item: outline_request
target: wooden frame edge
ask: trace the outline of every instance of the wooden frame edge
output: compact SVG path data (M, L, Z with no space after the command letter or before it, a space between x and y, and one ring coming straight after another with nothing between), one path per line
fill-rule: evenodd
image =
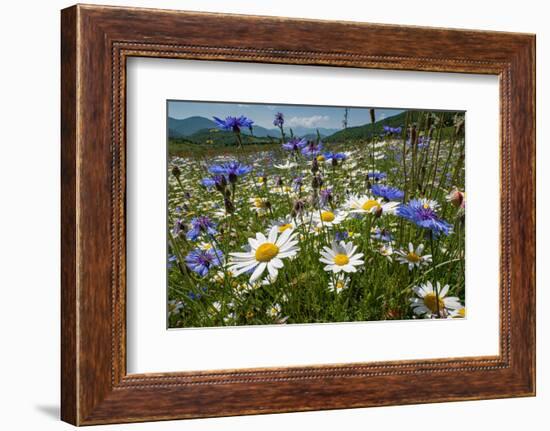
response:
M405 404L514 396L531 396L535 394L535 303L534 292L535 270L535 198L534 175L535 163L534 128L535 36L507 33L477 32L477 36L504 37L511 43L508 56L502 61L514 88L510 89L518 99L510 102L510 133L522 130L523 137L512 144L523 148L521 153L515 152L510 168L529 170L529 174L508 179L511 188L522 187L526 190L525 196L511 197L511 205L527 205L530 216L519 233L528 240L522 246L512 242L515 251L531 261L526 280L518 281L510 274L510 284L524 287L521 293L516 291L510 312L521 316L521 327L512 334L516 341L519 330L527 335L520 346L511 345L510 367L501 366L503 382L509 385L507 393L478 390L476 395L455 394L439 395L433 398L369 400L364 388L351 394L338 380L339 375L349 387L357 384L362 388L364 378L377 379L383 377L355 370L353 365L329 366L340 373L322 372L318 382L308 379L308 372L301 371L301 383L320 398L304 402L296 408L273 403L268 407L247 407L245 402L234 408L179 412L155 415L135 410L148 397L156 397L164 402L178 398L177 404L192 403L195 398L204 400L214 373L180 373L126 376L124 358L125 327L120 318L124 312L124 282L118 276L124 272L124 259L116 258L111 261L102 256L93 265L108 265L110 282L122 286L122 290L112 291L104 286L96 286L98 298L90 298L93 277L89 272L90 265L82 260L95 246L102 246L103 242L91 239L90 210L85 204L95 184L100 184L102 196L108 191L112 198L107 208L99 208L98 215L110 214L112 224L98 233L110 236L121 227L116 224L124 214L124 208L119 206L125 190L124 178L118 177L114 168L124 166L124 151L120 152L97 130L98 154L95 162L103 170L106 156L113 168L107 182L86 176L90 173L82 163L85 151L79 140L90 144L91 136L81 104L82 93L98 102L93 115L103 118L109 113L109 122L117 121L115 113L110 111L110 103L117 103L116 85L111 86L111 101L82 80L91 67L80 45L88 40L92 31L98 33L107 45L93 47L106 63L99 71L124 68L119 55L148 55L142 48L151 42L122 40L112 26L97 17L113 16L137 19L151 13L166 14L181 19L188 17L253 21L263 21L268 25L309 26L340 25L378 29L377 25L230 15L211 14L77 5L62 11L62 56L62 146L61 151L62 189L62 371L61 416L64 421L77 425L229 415L360 407L376 405ZM280 390L270 387L277 379L242 378L241 371L224 372L215 389L223 396L242 394L245 386L274 397L285 396ZM228 58L225 49L238 53L229 61L254 61L236 47L220 48L210 54L191 44L187 49L191 58L211 59ZM434 360L406 363L401 366L422 371L426 376L437 373L443 361ZM437 30L467 37L469 31L434 29L422 27L380 26L385 29L408 32ZM263 61L287 63L301 54L287 54L282 49L265 51L269 59ZM342 54L314 57L310 64L345 65ZM410 70L445 70L445 62L418 65ZM349 397L345 404L331 398L331 392L324 387L329 381L333 390ZM88 313L99 310L98 329L90 330ZM503 363L500 358L459 358L459 362L491 361L498 365ZM400 68L399 59L380 63L381 68ZM114 130L111 139L124 144L124 135ZM152 56L171 56L170 51L160 55L161 49L150 49ZM478 69L487 74L492 66L479 62ZM124 244L115 241L112 251L113 257ZM518 118L523 105L532 116ZM327 369L320 367L296 367L300 370ZM115 320L105 314L107 310L115 310ZM532 76L524 82L519 82L517 76ZM351 368L349 375L342 376L342 369ZM516 216L510 213L510 223L517 223ZM107 352L97 350L107 347L108 339L111 350ZM253 376L259 375L260 370L250 370ZM366 398L354 401L349 400L362 395ZM106 270L99 274L106 280ZM293 370L285 368L282 375ZM93 355L99 360L94 364Z

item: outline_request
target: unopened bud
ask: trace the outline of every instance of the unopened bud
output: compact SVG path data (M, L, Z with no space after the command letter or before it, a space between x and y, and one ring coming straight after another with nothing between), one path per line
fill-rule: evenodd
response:
M319 171L319 166L317 158L314 158L312 162L311 171L314 174Z
M179 178L181 174L181 171L178 166L174 165L172 169L172 175L177 178Z

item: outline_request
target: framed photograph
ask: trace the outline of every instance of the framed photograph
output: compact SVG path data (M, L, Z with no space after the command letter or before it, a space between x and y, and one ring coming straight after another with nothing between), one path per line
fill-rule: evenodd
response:
M535 39L534 35L82 5L62 10L62 420L82 425L528 396L535 395Z

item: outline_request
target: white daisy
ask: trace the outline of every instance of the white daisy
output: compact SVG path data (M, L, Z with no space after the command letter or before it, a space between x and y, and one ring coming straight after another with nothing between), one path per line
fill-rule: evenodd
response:
M216 219L223 219L232 215L228 212L224 209L226 208L219 208L211 213L212 217ZM234 211L236 212L239 210L237 209Z
M251 204L251 208L252 210L257 212L258 213L264 213L268 211L269 203L267 199L260 197L251 197L253 198L249 198L249 203Z
M268 181L267 177L263 176L259 176L256 181L256 185L260 187L267 185Z
M326 159L324 155L323 154L319 154L316 158L318 162L324 162Z
M236 320L236 315L235 311L230 311L223 319L224 323L227 324L231 324L235 322Z
M289 186L287 185L284 185L280 186L272 187L271 192L276 194L283 195L293 194L293 189Z
M464 307L460 302L459 298L446 296L449 290L449 285L445 285L442 289L439 282L436 283L435 289L431 282L427 282L413 288L416 297L410 298L410 305L413 309L413 312L417 315L429 318L434 317L451 317Z
M310 225L308 232L315 237L321 235L323 232L322 226L320 225L312 225L314 224ZM300 239L303 240L307 240L308 236L309 235L306 235L300 234Z
M386 257L391 263L393 260L392 255L394 254L393 249L391 243L385 243L387 244L382 244L379 249L379 253L383 256Z
M267 286L272 284L276 282L277 280L277 276L273 277L269 274L258 283L262 286Z
M343 274L335 277L335 279L330 281L328 285L328 289L332 292L334 292L337 294L341 293L343 290L349 287L349 278L345 277Z
M453 318L465 318L466 316L466 311L465 307L463 307L461 308L452 310L449 312L449 316Z
M283 233L284 231L288 229L293 230L296 228L296 224L294 220L290 217L286 217L286 218L274 221L271 225L270 227L277 227L279 233Z
M291 169L297 166L297 163L293 162L291 162L288 160L283 164L274 164L273 166L276 168L286 170Z
M198 246L201 250L211 250L209 249L213 248L212 243L208 242L200 242Z
M360 259L363 257L363 253L355 253L358 246L354 246L352 242L347 242L342 241L338 242L334 241L330 248L324 245L320 260L323 263L327 264L324 268L325 271L331 271L337 273L343 271L347 273L358 271L356 267L364 264L364 261Z
M377 198L366 195L361 196L351 195L345 205L349 209L351 213L360 214L367 214L371 213L380 216L390 214L395 214L396 211L400 204L392 201L388 202L383 202L382 198Z
M432 260L432 256L428 254L422 255L425 245L421 244L415 249L412 243L409 243L408 251L406 250L399 250L395 252L398 256L396 259L399 262L403 264L408 264L409 271L410 270L414 269L415 266L418 267L429 264Z
M275 304L268 308L268 315L272 318L274 318L278 317L281 312L282 309L280 304Z
M180 301L173 300L169 300L168 303L168 313L169 317L171 316L178 315L184 307L184 304Z
M436 211L440 206L438 202L437 201L425 198L420 198L419 200L422 204L422 205L425 209L429 209L428 208L434 211Z
M292 257L296 255L299 249L296 245L298 243L292 230L288 229L283 232L279 235L278 227L274 226L270 230L267 237L260 232L256 233L256 238L248 238L251 249L247 252L241 252L229 253L231 257L229 264L229 268L233 273L235 277L245 272L253 271L250 280L250 284L259 279L266 269L272 278L277 277L279 269L283 268L283 263L282 259Z
M321 210L313 212L312 216L312 220L317 227L331 227L340 224L346 217L346 213L339 211L334 211L330 209L321 209Z

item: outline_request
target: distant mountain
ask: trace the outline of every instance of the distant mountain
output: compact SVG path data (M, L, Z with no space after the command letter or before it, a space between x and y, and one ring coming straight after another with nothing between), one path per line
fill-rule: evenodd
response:
M285 137L290 138L290 128L294 136L310 138L312 136L317 137L317 128L307 128L302 126L294 128L284 127ZM281 133L279 129L275 128L271 129L267 129L261 126L257 126L253 125L253 132L254 136L263 137L272 137L278 139L281 137ZM340 129L318 128L321 137L332 135ZM243 130L243 133L249 134L249 130Z
M253 135L257 137L267 137L280 138L280 131L277 129L268 129L261 126L253 125L252 132ZM241 129L242 133L247 135L251 135L249 129Z
M385 118L378 121L373 124L371 123L359 126L343 129L323 139L323 141L328 143L333 142L342 142L348 140L362 140L369 139L374 134L379 135L383 133L383 126L396 127L405 127L406 123L417 123L425 111L413 110L402 112L396 115ZM455 112L450 112L444 113L443 120L442 137L445 139L452 137Z
M345 128L329 136L324 139L325 142L338 142L350 139L365 139L370 137L373 133L378 134L383 133L383 126L398 127L403 127L405 124L407 112L406 111L399 114L379 120L373 124L371 123L360 126ZM413 118L410 121L414 121L415 116L419 113L415 111L410 111Z
M168 118L169 138L179 138L188 137L200 131L206 131L212 129L217 129L216 123L212 120L201 116L194 116L182 119ZM271 137L276 139L280 139L280 130L276 128L269 129L258 125L253 125L252 134L256 137ZM291 129L294 135L302 137L306 135L316 136L317 132L317 128L308 128L300 126ZM319 128L319 132L322 137L331 135L338 131L338 129L323 128ZM285 136L290 137L290 129L285 126ZM242 133L246 135L250 135L249 129L242 129Z
M337 128L325 128L321 127L317 128L313 127L309 128L301 126L296 127L292 127L293 134L296 136L305 137L305 135L317 135L317 129L322 137L329 136L341 130ZM284 131L289 134L288 128Z
M229 131L223 131L216 128L212 129L203 129L183 138L172 138L175 140L184 140L191 143L203 145L204 144L218 146L231 146L236 145L236 138L234 133ZM270 143L276 143L280 142L277 138L253 135L243 133L241 137L243 145Z
M201 130L206 129L216 128L216 123L212 120L202 117L198 116L194 116L183 119L176 119L169 116L168 121L169 137L173 138L178 137L186 137L191 135Z

